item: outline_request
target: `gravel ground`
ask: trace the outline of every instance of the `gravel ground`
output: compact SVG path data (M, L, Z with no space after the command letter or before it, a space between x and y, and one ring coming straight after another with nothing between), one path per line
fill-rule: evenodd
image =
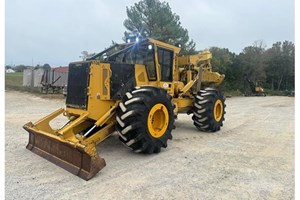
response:
M221 131L214 133L206 133L197 131L191 120L191 116L179 115L179 119L175 122L176 128L173 132L173 140L169 141L167 149L163 149L161 153L156 155L146 155L136 154L127 149L119 142L116 133L98 146L98 152L107 161L107 166L91 180L85 181L62 169L29 151L25 147L28 141L28 133L21 127L29 121L35 121L64 105L64 99L46 99L29 94L5 90L5 199L12 199L169 199L279 199L286 200L295 198L294 156L295 122L294 97L248 97L228 98L224 126Z

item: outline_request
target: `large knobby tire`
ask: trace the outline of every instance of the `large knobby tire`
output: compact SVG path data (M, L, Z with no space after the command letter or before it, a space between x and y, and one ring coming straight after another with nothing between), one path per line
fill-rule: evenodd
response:
M223 125L225 110L226 105L225 104L225 99L223 95L220 91L210 88L208 88L199 92L198 92L194 99L193 116L192 118L194 122L194 124L199 130L207 132L212 132L219 131L221 127Z
M172 139L171 133L174 122L174 117L173 106L171 101L172 99L170 95L164 90L156 87L146 86L147 87L135 88L132 92L127 92L116 111L116 128L119 134L119 139L127 146L136 152L147 153L149 154L154 153L159 153L162 147L167 148L167 140Z

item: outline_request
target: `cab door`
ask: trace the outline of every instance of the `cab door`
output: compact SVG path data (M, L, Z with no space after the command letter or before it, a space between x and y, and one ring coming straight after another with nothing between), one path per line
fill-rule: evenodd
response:
M160 78L160 87L161 87L167 90L169 94L170 94L173 96L173 72L174 52L172 50L164 49L166 48L157 47L158 64L159 68Z

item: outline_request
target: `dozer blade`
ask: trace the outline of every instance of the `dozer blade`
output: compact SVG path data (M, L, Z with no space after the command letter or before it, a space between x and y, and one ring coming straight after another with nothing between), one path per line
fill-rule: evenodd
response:
M33 123L29 122L22 127L29 132L29 142L26 148L40 156L55 164L76 175L85 180L89 180L99 172L106 164L104 159L100 157L96 151L96 147L91 148L96 152L87 154L81 147L77 146L74 147L74 144L71 144L67 141L62 140L59 136L52 134L48 134L44 132L37 129Z

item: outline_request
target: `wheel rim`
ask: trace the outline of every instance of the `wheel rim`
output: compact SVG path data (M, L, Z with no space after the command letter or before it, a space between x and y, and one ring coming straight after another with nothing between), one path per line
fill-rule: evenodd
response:
M168 126L169 120L169 116L167 108L163 104L159 103L154 106L151 109L148 115L148 123L147 121L149 133L155 138L158 138L162 136L166 131Z
M217 122L219 122L221 120L223 113L223 105L221 100L219 99L215 102L214 109L214 117Z

